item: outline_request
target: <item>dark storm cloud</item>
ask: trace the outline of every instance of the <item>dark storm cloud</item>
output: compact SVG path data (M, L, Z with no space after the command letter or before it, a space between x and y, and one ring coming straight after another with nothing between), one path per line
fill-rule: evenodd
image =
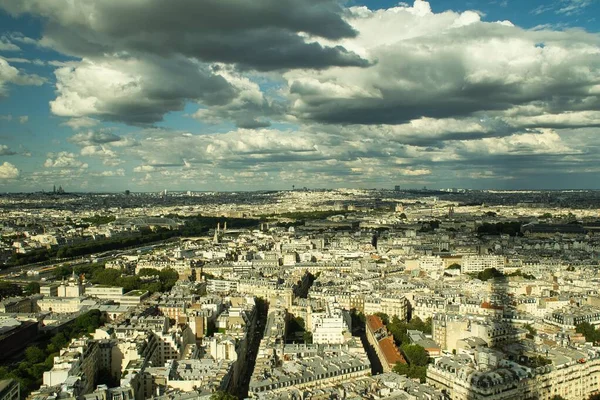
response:
M47 20L43 42L65 53L82 57L92 57L124 51L169 55L178 54L208 62L234 63L243 67L265 71L292 68L326 68L331 65L344 66L365 66L368 62L339 46L328 47L317 43L308 43L303 39L305 35L335 40L356 35L355 31L342 17L343 9L337 0L206 0L202 1L190 0L171 1L166 0L123 1L101 0L82 0L75 3L66 0L50 2L43 0L3 0L0 4L12 14L29 13Z

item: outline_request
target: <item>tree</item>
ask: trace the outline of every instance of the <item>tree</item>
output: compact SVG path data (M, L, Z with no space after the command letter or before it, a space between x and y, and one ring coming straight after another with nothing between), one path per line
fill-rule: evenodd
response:
M115 269L105 269L98 272L94 277L93 281L98 284L112 286L116 286L118 278L121 276L121 272Z
M22 292L21 288L17 285L9 282L1 281L0 282L0 300L4 298L16 296L21 296Z
M217 391L211 395L210 400L237 400L237 397L228 393L224 391Z
M483 281L486 281L490 279L499 278L503 278L505 277L503 273L499 271L495 268L488 268L483 271L477 274L477 278Z
M461 269L461 265L457 263L454 263L447 267L449 268L446 269L452 270L456 270L456 269L460 270Z
M529 335L533 337L534 336L537 334L537 330L532 326L529 324L525 324L523 327L529 331Z
M24 294L26 295L39 294L40 292L40 284L37 282L29 282L24 288Z
M29 363L34 364L40 363L45 361L46 357L46 355L43 350L35 346L31 346L26 349L25 354L26 359Z
M426 376L427 366L413 366L399 362L398 362L393 369L394 372L400 375L405 375L410 378L415 379L419 379L421 383L426 383Z
M159 278L162 286L162 291L170 291L178 280L179 279L179 275L177 271L171 268L166 268L161 270L159 274Z
M378 312L373 315L380 317L384 325L388 325L390 321L389 318L390 317L386 314L381 312Z
M583 334L587 342L591 342L594 343L600 341L600 332L596 330L594 326L587 322L584 322L576 326L576 332L579 333Z
M423 347L415 344L405 344L401 346L402 353L403 352L406 359L411 366L425 366L429 363L429 358L428 354Z
M307 331L308 332L304 332L303 336L303 340L305 344L312 344L313 342L313 337L312 333Z
M160 271L156 269L152 268L141 268L137 274L139 276L160 276Z

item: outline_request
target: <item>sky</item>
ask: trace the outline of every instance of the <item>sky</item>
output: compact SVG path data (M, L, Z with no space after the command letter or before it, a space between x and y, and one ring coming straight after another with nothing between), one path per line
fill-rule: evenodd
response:
M600 189L600 0L416 0L411 2L315 0L0 0L0 192L48 191L59 185L72 192L158 191L162 190L221 191L308 188L421 188L522 189Z

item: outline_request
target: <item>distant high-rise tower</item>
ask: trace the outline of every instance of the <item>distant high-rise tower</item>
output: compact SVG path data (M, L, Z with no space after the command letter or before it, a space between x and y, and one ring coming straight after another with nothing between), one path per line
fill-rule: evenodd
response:
M56 185L54 185L53 188L53 192L55 195L56 191Z
M394 190L396 191L400 191L400 185L395 185Z

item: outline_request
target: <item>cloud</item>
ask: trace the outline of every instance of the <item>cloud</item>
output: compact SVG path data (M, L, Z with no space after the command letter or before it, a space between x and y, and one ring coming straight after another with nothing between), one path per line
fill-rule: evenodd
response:
M121 140L120 136L116 135L109 131L88 131L90 132L79 133L72 136L68 138L68 141L77 145L84 146L90 146L100 144L112 143L117 142Z
M344 10L337 0L255 0L251 2L232 0L180 1L175 4L166 0L142 0L135 2L116 2L109 0L83 0L76 3L65 0L50 2L43 0L5 0L1 6L15 17L26 13L47 20L46 28L40 43L67 54L88 58L104 54L114 54L119 52L156 54L162 57L176 55L192 58L206 62L219 62L237 64L245 68L261 70L276 70L284 68L325 68L332 65L345 66L366 66L366 61L340 46L325 46L310 39L319 37L335 40L357 34L343 17Z
M157 169L153 166L149 165L141 165L136 167L132 170L135 172L141 173L142 172L152 172L156 170Z
M341 45L374 62L370 68L332 68L320 72L300 70L286 72L283 76L287 79L292 107L290 112L302 121L335 124L401 124L424 117L437 119L471 117L508 110L516 106L539 103L544 107L570 111L598 110L598 81L600 77L600 36L577 30L559 32L544 30L530 31L504 23L482 22L479 15L473 11L432 13L427 2L417 1L413 7L397 7L385 10L372 11L362 7L354 7L348 21L359 33L357 37L340 40Z
M169 13L158 7L167 0L142 0L127 2L81 0L74 6L69 0L4 0L2 6L14 15L28 14L41 18L45 25L40 40L8 35L9 43L50 47L70 57L46 63L55 68L56 96L50 103L52 113L65 119L63 124L75 130L67 141L80 151L49 153L45 169L22 177L41 180L115 176L107 181L145 188L187 188L191 182L202 187L263 188L283 185L373 187L398 184L454 187L481 180L487 185L508 185L545 174L586 173L593 169L600 146L597 130L600 122L600 35L554 25L523 29L507 21L485 22L480 12L434 12L428 2L420 0L377 11L362 7L344 8L338 0L259 0L248 2L233 0L184 1L168 5ZM180 112L203 123L200 129L185 131L155 127L168 113ZM13 80L2 78L6 88L25 73L12 65L19 62L27 69L32 62L4 60ZM586 7L586 0L556 0L551 11L567 14L570 6ZM102 129L102 123L115 121L137 126L119 131ZM102 161L108 171L93 171L85 163L89 156ZM171 117L158 126L172 126ZM116 166L124 164L136 166L132 170Z
M68 126L74 130L78 130L84 128L90 128L95 126L100 123L99 122L99 121L92 118L86 117L81 117L77 118L72 118L67 121L63 123L63 125Z
M4 36L0 36L0 51L20 51L21 49L16 45L11 42L7 37L3 35Z
M83 156L99 158L103 160L103 164L109 166L116 166L123 163L114 147L127 147L132 144L128 143L119 136L107 130L100 130L98 131L81 132L70 137L67 140L72 143L81 147L80 154Z
M56 115L74 118L93 117L135 124L150 124L161 120L166 112L182 110L187 100L196 100L209 105L225 103L235 96L235 90L223 77L215 75L208 67L186 59L161 59L155 57L151 59L123 58L112 58L97 62L85 59L80 62L74 62L55 71L58 97L50 103L51 111Z
M88 164L78 160L75 154L62 151L64 152L52 153L48 153L47 158L43 166L47 168L72 169L88 169Z
M45 82L44 78L38 76L33 74L27 74L10 65L5 59L0 57L0 98L8 96L8 91L7 84L40 86Z
M17 153L9 148L8 146L4 145L0 145L0 156L5 156L16 155Z
M592 0L561 0L559 3L559 7L556 11L557 14L564 14L569 16L582 13L584 10L586 8L592 4Z
M228 69L223 68L217 73L224 77L236 90L237 96L228 103L200 109L193 116L193 117L206 123L218 124L231 120L240 128L254 129L267 127L271 125L269 118L282 118L286 111L287 107L284 101L279 100L275 100L263 93L259 85L247 77Z
M113 170L103 171L98 173L94 173L90 174L93 176L102 177L121 177L125 176L125 170L123 169L116 169L118 170Z
M401 173L399 174L410 176L418 176L431 175L431 173L432 173L430 169L402 169L398 171Z
M24 124L28 122L29 120L29 116L20 116L19 118L19 122L20 124Z
M12 164L8 162L4 162L0 167L0 180L13 180L19 178L20 174L20 171Z

